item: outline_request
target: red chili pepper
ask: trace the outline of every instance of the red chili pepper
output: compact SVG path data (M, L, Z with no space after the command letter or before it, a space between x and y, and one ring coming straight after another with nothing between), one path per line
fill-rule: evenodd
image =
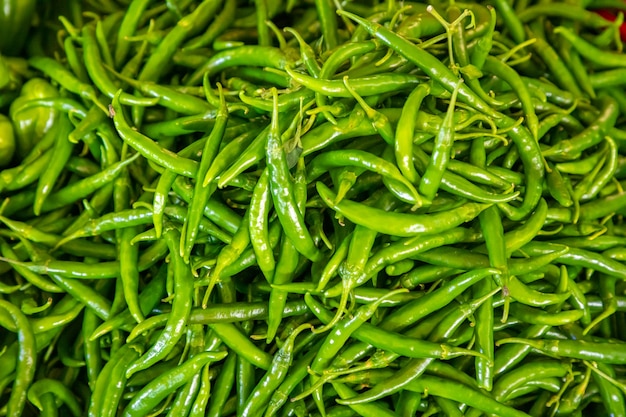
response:
M596 13L597 13L601 16L607 20L611 21L615 21L616 17L615 11L604 9L600 10L597 10ZM626 41L626 23L623 23L620 27L620 36L622 40L622 41Z

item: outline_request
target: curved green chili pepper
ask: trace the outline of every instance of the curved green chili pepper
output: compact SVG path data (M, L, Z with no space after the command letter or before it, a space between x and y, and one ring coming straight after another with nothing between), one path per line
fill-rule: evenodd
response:
M136 360L131 363L126 370L126 376L129 377L141 370L146 369L160 360L166 357L183 335L185 329L184 325L191 311L191 302L193 291L193 278L191 272L187 267L180 253L180 234L176 229L168 227L164 233L164 237L168 247L171 258L171 266L174 274L175 292L172 303L172 312L169 319L158 340L146 353Z
M276 93L274 89L274 108L270 130L267 137L266 156L270 190L278 218L283 227L286 234L291 240L301 254L313 261L317 260L320 256L319 250L315 245L305 224L303 216L298 209L293 190L293 181L289 172L285 153L280 134L278 111L276 104Z
M122 415L128 417L145 414L149 412L164 398L173 390L183 385L203 368L207 363L222 360L227 356L227 352L203 352L196 355L179 366L172 369L160 375L145 386L132 400L125 408Z
M425 233L434 234L451 229L477 217L480 212L486 209L489 205L477 203L467 203L456 209L445 212L430 214L421 214L391 213L345 199L335 204L336 197L329 188L319 181L316 185L319 195L328 206L356 224L362 225L382 233L394 236L409 237Z
M28 389L34 379L36 367L36 344L34 332L30 322L16 306L5 300L0 300L0 309L8 315L16 328L18 339L19 349L16 368L16 376L10 396L7 405L7 415L11 417L21 416L26 402Z

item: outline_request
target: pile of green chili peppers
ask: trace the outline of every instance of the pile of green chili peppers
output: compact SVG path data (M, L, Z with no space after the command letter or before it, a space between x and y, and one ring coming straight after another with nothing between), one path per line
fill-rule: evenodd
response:
M79 0L27 2L0 0L0 395L0 415L17 416L343 416L626 416L626 56L620 36L626 5L620 0L437 2L318 0ZM618 16L612 23L593 11L608 8Z

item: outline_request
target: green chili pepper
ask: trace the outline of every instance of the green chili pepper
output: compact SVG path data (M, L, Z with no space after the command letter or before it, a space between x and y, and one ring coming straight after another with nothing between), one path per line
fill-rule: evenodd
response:
M389 235L409 237L425 233L434 234L451 229L475 218L482 211L488 207L488 205L476 203L469 203L445 213L427 214L422 215L398 213L390 213L358 203L346 200L336 203L336 196L321 182L316 183L318 192L326 204L353 222Z
M271 127L267 137L266 154L269 184L272 198L279 220L283 226L286 233L301 254L314 261L320 256L319 250L315 245L304 223L303 217L297 207L293 191L293 183L289 173L284 149L282 145L280 136L278 112L276 102L276 94L274 91L274 107Z
M227 356L227 352L202 352L185 362L180 366L160 375L144 387L133 399L126 407L123 412L123 416L133 416L147 413L151 410L164 398L173 390L183 385L205 366L208 362L219 361Z
M184 323L187 319L191 310L191 296L193 291L193 287L191 271L187 269L180 253L180 244L179 246L180 234L176 229L171 228L167 228L164 234L170 253L175 282L175 295L172 304L172 312L167 324L160 336L161 341L152 346L146 353L136 360L131 363L126 370L126 374L127 378L131 376L138 371L145 369L162 359L173 349L175 345L182 336L184 331Z
M28 388L34 379L36 367L36 345L35 336L30 322L18 308L6 300L0 300L0 309L7 314L15 327L18 337L19 349L16 368L16 376L10 396L7 405L7 416L21 416L26 402Z

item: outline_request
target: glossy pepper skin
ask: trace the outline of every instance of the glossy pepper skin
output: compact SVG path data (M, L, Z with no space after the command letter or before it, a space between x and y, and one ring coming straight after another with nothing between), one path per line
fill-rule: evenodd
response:
M20 111L20 107L30 100L34 99L53 98L59 96L57 89L48 82L40 78L32 78L24 84L19 97L14 100L10 107L9 114L14 126L16 139L16 150L18 155L22 159L44 135L47 131L53 127L58 116L57 111L51 108L47 108L41 107Z
M23 82L22 78L27 70L28 64L24 58L20 57L11 57L0 53L0 111L6 114L10 105L18 96Z
M0 53L11 56L15 56L19 54L27 39L28 31L36 9L37 0L0 0Z
M15 138L14 130L11 121L7 116L0 114L0 167L7 166L11 161L15 152L16 143Z

